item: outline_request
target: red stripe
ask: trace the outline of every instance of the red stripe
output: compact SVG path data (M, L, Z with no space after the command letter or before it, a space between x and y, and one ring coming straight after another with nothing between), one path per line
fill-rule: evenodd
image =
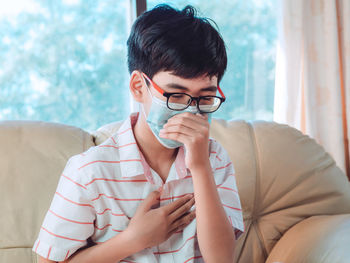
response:
M75 202L65 197L61 194L57 192L54 194L56 194L67 201L80 206L87 206L93 208L94 208L92 205L88 204L83 204Z
M90 162L86 164L85 164L79 168L77 169L79 170L91 164L100 162L107 163L115 163L128 162L137 161L141 162L141 160L139 159L130 159L128 160L112 161L102 160L98 160Z
M105 225L104 227L100 228L95 225L95 228L99 230L103 230L108 227L113 225L110 224Z
M130 221L131 217L126 216L128 215L122 214L118 214L110 213L114 216L124 216L128 218Z
M149 182L146 180L124 180L112 179L100 178L96 178L94 179L88 183L85 184L85 186L87 186L93 183L93 182L103 180L101 181L116 182Z
M116 197L105 195L107 194L99 194L98 197L95 198L90 201L95 201L101 197L104 196L108 198L120 201L142 201L145 199L121 199Z
M231 188L225 187L223 187L219 186L218 188L229 190L237 193L237 191Z
M118 232L124 232L122 230L112 229L113 231Z
M100 194L95 198L90 201L95 201L102 197L102 196L112 199L120 201L142 201L145 199L123 199L112 196L109 196L105 194L102 193ZM182 195L177 196L173 196L159 199L162 201L166 200L170 200L183 197L189 193L187 193ZM101 212L103 213L107 210L106 208L104 212Z
M128 146L137 144L134 142L132 143L131 143L124 145L120 146L106 145L101 145L98 147L111 147L117 149Z
M196 235L195 235L191 237L186 240L185 242L179 249L171 251L161 252L153 252L153 254L161 254L174 253L180 251L185 245L189 240L194 239Z
M62 176L70 181L83 188L86 190L88 189L84 186L76 182L70 178L66 176L63 174L62 175Z
M46 229L47 228L42 227L40 228L46 231L46 232L56 237L59 237L60 238L69 240L74 241L81 242L85 242L85 240L80 240L67 237L58 235L51 232Z
M161 200L161 201L174 199L177 198L181 198L188 194L194 194L192 193L186 193L182 195L169 197L159 199Z
M103 212L97 213L96 211L96 214L101 215L102 215L107 211L113 211L109 208L106 208ZM112 212L110 213L114 216L124 216L128 218L129 220L130 218L124 214L116 214Z
M69 255L70 250L69 249L64 260L68 260L67 259Z
M218 170L226 168L233 163L231 162L226 165L222 167L216 168L216 170Z
M93 224L93 222L82 222L69 219L63 217L55 213L50 209L49 208L49 212L50 212L56 216L62 219L73 223L82 224Z
M194 259L198 258L202 258L202 256L194 256L196 257L192 257L185 261L184 263L186 263L191 260Z
M36 254L37 252L37 250L40 243L40 240L39 240L35 249Z
M106 208L103 212L97 213L96 211L96 214L101 215L105 213L107 211L111 211L111 209L110 208Z
M113 137L111 137L111 138L115 145L116 144L117 144Z
M122 132L118 133L118 135L121 135L126 132L132 129L130 128L128 128Z
M219 161L223 161L218 157L220 156L216 155L216 157ZM213 151L209 153L212 154L216 154L218 153L214 151Z
M223 206L233 209L239 211L241 211L241 209L233 207L231 207L227 205L223 204Z
M48 260L51 252L52 247L50 247L48 253L47 258Z

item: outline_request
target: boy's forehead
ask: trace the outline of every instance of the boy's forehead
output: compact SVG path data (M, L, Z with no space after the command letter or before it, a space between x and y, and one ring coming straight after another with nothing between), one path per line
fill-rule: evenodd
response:
M215 76L210 76L206 74L193 78L186 78L176 75L169 71L160 71L153 76L153 79L157 84L171 86L171 84L176 84L185 87L193 87L195 86L200 87L217 86L217 77Z

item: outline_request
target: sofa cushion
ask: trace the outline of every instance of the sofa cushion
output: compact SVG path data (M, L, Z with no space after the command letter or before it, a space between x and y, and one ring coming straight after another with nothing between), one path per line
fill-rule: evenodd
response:
M32 262L30 255L32 246L37 236L45 215L56 189L59 177L64 168L67 161L71 156L84 151L94 145L92 135L78 128L61 124L29 121L1 121L0 126L0 140L1 144L0 151L0 212L0 262Z
M288 126L271 122L255 121L250 123L246 122L227 122L219 119L212 127L212 136L218 140L228 151L236 169L237 179L237 184L242 203L246 232L241 237L237 244L237 251L236 256L239 262L264 262L272 249L285 232L293 226L306 218L316 215L329 215L350 213L350 184L344 173L339 169L331 156L318 144L314 140L295 129Z
M321 216L314 216L303 220L285 233L270 253L266 263L284 262L293 263L349 263L350 257L349 245L350 243L350 214L341 214L343 215Z

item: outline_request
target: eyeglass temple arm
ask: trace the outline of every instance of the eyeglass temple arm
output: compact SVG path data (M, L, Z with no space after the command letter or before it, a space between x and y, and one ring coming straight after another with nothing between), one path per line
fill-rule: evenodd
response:
M163 95L164 93L164 91L157 85L144 73L142 73L142 74L152 85L159 93Z
M164 93L164 91L149 78L146 74L142 72L142 74L153 86L159 93L163 95ZM223 99L227 99L226 98L219 85L217 86L218 88L218 90L220 94L223 98Z
M227 99L226 98L221 89L219 85L217 86L218 88L218 90L220 94L223 98L223 99Z

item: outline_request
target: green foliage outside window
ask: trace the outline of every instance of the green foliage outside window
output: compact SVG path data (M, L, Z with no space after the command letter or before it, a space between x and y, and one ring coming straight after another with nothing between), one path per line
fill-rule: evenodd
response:
M26 119L59 122L77 126L92 131L109 122L125 119L130 112L130 97L128 88L129 76L127 71L126 54L128 0L106 0L102 1L86 0L23 0L27 5L17 5L17 11L10 14L6 14L6 4L0 11L0 120L15 119ZM220 110L213 115L218 118L262 119L271 120L273 111L274 65L276 32L275 15L276 4L274 0L230 0L210 1L198 0L180 1L165 1L175 7L182 8L187 4L192 4L199 9L200 15L212 18L217 24L227 46L229 63L221 85L227 99ZM149 0L148 9L164 1Z
M129 114L128 76L126 61L127 19L126 15L127 1L104 1L86 0L69 3L58 1L37 0L31 2L37 6L35 12L24 10L16 15L0 17L0 120L11 119L26 119L59 122L78 126L90 130L94 130L104 124L125 118Z

